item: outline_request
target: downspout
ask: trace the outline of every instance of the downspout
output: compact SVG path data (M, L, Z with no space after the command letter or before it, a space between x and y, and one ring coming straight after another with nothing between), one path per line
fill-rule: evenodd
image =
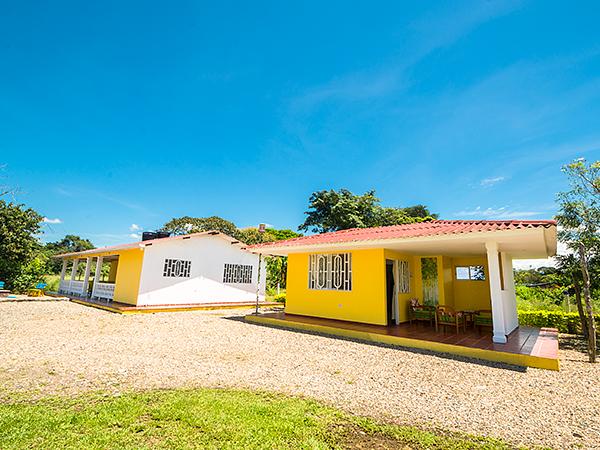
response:
M258 269L257 278L256 297L256 301L255 314L258 315L259 313L259 303L260 283L261 269L262 255L260 252L259 254Z

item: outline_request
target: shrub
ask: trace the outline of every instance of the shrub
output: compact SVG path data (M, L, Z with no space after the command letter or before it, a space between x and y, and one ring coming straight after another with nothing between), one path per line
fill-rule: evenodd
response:
M38 256L25 265L21 267L20 271L17 276L13 279L12 286L12 290L16 293L25 293L28 289L33 288L36 284L44 281L44 272L46 268L46 262L43 258Z
M578 313L574 312L570 313L559 311L550 311L542 310L528 311L518 310L519 324L537 327L557 328L561 333L578 334L582 334L580 319ZM600 330L600 315L596 314L595 319Z
M285 293L281 293L279 294L278 294L273 297L273 301L283 303L285 304L286 300L286 295Z

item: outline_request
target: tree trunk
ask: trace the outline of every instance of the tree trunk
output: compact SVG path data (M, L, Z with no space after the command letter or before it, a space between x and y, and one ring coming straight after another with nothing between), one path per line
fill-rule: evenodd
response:
M595 320L591 301L590 286L590 282L587 262L585 252L585 248L583 244L580 244L579 249L583 279L583 290L586 309L586 313L588 321L588 354L590 363L596 363L596 331Z
M588 325L586 316L584 312L581 296L581 287L579 283L574 274L572 274L573 285L575 294L575 299L578 312L580 319L582 329L582 333L585 339L588 340Z

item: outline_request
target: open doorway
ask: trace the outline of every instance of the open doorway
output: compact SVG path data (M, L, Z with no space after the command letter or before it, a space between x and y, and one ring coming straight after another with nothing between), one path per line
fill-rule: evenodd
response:
M386 298L387 324L388 326L394 324L394 278L393 274L394 266L392 260L386 260Z

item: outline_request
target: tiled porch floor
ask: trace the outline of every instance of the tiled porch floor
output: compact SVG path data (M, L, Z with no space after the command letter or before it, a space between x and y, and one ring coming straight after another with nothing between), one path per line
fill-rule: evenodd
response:
M248 321L299 329L316 331L336 335L354 337L379 342L473 357L486 360L505 362L518 365L547 368L558 370L558 333L555 329L539 328L523 326L511 333L506 344L497 344L492 342L492 335L490 331L479 332L473 329L461 330L458 334L450 328L436 332L435 328L426 323L403 324L390 326L382 326L287 314L283 312L278 312L246 317Z

